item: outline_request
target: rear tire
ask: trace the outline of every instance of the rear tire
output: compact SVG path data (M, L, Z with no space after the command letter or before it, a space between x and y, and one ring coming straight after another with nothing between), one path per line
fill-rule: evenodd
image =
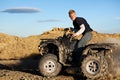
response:
M52 54L48 54L44 55L40 60L39 65L39 70L42 75L46 77L52 77L58 75L60 72L62 67L60 63L58 62L57 57L56 55Z
M100 79L98 78L103 77L106 75L103 75L107 73L108 65L107 61L106 60L103 56L101 56L103 57L90 55L88 56L83 60L82 64L81 69L84 75L85 76L90 79L94 80L95 79Z

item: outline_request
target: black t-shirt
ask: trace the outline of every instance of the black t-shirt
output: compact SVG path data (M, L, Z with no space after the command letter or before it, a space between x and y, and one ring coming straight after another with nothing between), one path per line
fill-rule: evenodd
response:
M87 22L84 18L80 17L75 17L77 18L73 21L74 29L79 30L80 29L80 25L84 24L85 26L85 32L84 30L83 35L88 32L92 31L92 30Z

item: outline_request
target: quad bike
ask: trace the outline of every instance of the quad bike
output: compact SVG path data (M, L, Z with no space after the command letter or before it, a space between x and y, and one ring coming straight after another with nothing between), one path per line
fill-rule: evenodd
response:
M46 77L50 77L57 76L60 72L63 66L78 66L80 71L80 73L81 75L93 80L95 79L99 79L99 78L114 74L116 73L117 75L116 69L114 69L115 64L116 66L117 70L118 69L120 65L120 64L116 64L120 59L118 56L120 56L120 54L117 52L116 47L118 47L118 45L114 43L103 43L91 44L87 45L84 47L80 49L77 50L79 51L75 51L75 45L77 41L77 39L75 39L72 37L70 36L73 34L69 33L69 34L66 33L71 31L68 29L66 29L64 35L61 37L56 38L58 39L42 39L42 40L39 45L39 51L42 56L39 63L39 70L41 74L42 75ZM116 56L114 55L118 55Z

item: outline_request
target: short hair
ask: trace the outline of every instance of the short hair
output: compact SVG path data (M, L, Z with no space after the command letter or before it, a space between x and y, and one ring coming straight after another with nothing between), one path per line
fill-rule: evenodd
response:
M69 14L76 13L73 9L72 9L70 10L69 10L68 14L71 15Z

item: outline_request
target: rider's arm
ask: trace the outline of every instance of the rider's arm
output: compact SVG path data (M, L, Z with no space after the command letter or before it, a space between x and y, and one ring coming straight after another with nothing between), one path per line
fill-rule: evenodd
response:
M80 30L79 30L74 34L77 36L78 36L84 32L85 30L85 25L83 24L80 25Z

